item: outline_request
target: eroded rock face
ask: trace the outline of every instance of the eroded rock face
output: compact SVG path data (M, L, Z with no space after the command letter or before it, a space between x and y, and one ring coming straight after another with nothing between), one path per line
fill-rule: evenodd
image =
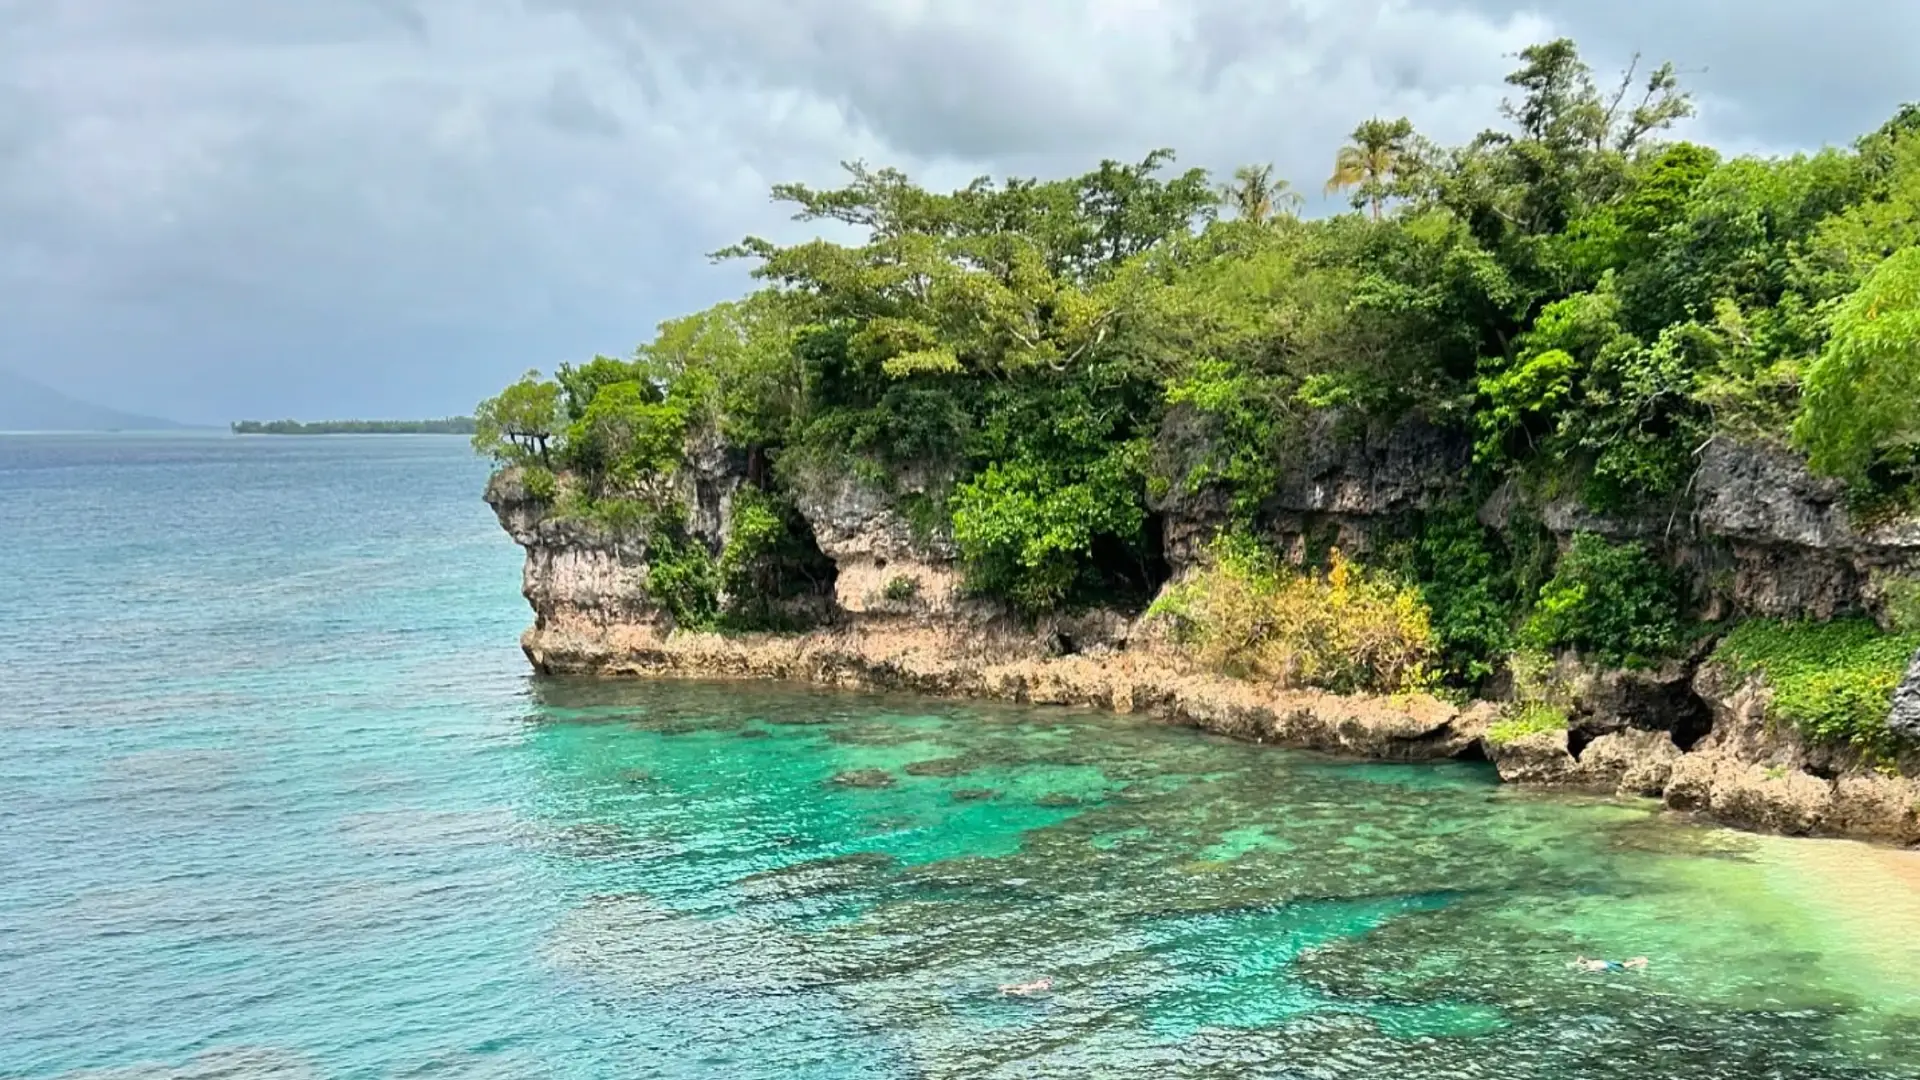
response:
M1577 782L1580 765L1569 751L1568 732L1562 731L1537 732L1518 739L1489 743L1487 751L1502 781L1510 783L1559 786Z
M836 565L835 605L846 614L950 614L960 606L961 579L956 564L957 553L950 536L939 530L918 530L900 507L901 495L923 494L934 482L933 478L907 473L895 478L899 494L885 492L849 472L810 475L796 486L795 503L813 530L816 544Z
M1268 532L1297 558L1311 548L1336 545L1349 552L1369 551L1377 532L1396 518L1437 505L1459 491L1471 460L1471 442L1463 435L1411 415L1391 425L1349 427L1339 415L1324 411L1288 446L1279 486L1262 503L1259 515ZM1177 572L1195 564L1203 547L1230 518L1228 493L1208 484L1190 492L1183 481L1213 456L1218 437L1210 417L1179 406L1164 420L1155 444L1154 471L1172 481L1168 490L1149 500L1149 508L1164 516L1163 547L1168 564Z
M576 519L553 517L549 503L528 491L519 470L503 470L491 478L485 497L505 530L526 550L521 591L534 611L536 628L574 621L593 626L658 625L663 618L646 590L646 546L634 538L623 538Z
M1568 729L1579 746L1613 733L1634 730L1665 733L1682 748L1689 747L1707 732L1712 720L1693 692L1691 666L1681 661L1670 661L1655 669L1639 670L1592 668L1570 657L1560 661L1560 676L1571 689L1574 705Z
M679 476L681 504L687 508L687 530L716 554L724 547L731 532L733 498L747 479L747 453L729 444L715 431L699 431L688 440L684 467Z
M1422 418L1412 415L1393 425L1343 434L1335 417L1325 413L1305 439L1302 457L1290 462L1279 487L1270 498L1270 505L1279 510L1374 517L1399 514L1429 507L1456 493L1471 461L1471 443L1460 433L1434 426Z
M1778 448L1716 440L1703 451L1695 489L1695 511L1701 534L1727 543L1733 560L1732 598L1742 612L1764 616L1828 618L1873 607L1872 577L1877 573L1911 572L1920 567L1920 517L1897 518L1868 527L1857 526L1846 510L1844 485L1812 474L1798 456Z
M1893 731L1910 739L1920 740L1920 651L1916 651L1909 664L1903 680L1897 689L1893 698L1888 724Z
M1724 822L1750 828L1794 834L1844 834L1905 844L1920 842L1920 781L1906 775L1886 774L1848 749L1808 744L1791 726L1770 719L1771 692L1759 678L1740 678L1718 665L1705 664L1695 676L1695 690L1713 711L1713 731L1674 765L1664 798L1676 809L1703 811Z

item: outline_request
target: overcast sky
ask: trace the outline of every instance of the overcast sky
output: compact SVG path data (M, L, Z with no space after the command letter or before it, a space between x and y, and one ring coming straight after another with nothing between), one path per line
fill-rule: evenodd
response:
M241 417L411 416L462 411L523 369L631 350L658 321L741 291L740 266L711 267L702 255L747 233L798 236L765 192L777 180L831 183L843 158L896 165L943 186L984 172L1055 176L1164 145L1210 169L1271 160L1302 189L1317 191L1343 134L1366 115L1410 115L1424 132L1450 142L1490 125L1518 48L1566 33L1604 73L1636 50L1680 65L1703 110L1688 134L1736 150L1776 151L1845 143L1920 95L1920 4L1912 0L1004 0L0 0L0 363L101 404L206 423Z

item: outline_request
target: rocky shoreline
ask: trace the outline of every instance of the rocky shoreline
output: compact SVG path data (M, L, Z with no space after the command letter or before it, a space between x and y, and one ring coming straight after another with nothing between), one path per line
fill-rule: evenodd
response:
M721 634L680 630L649 593L647 540L557 510L554 496L532 493L516 469L495 474L485 495L503 527L526 552L522 589L536 617L522 644L535 668L550 673L771 679L944 696L1072 705L1144 714L1251 741L1390 760L1484 757L1514 784L1658 798L1670 807L1748 829L1920 845L1920 751L1891 762L1809 742L1769 712L1771 691L1756 678L1736 677L1701 651L1654 671L1586 670L1571 656L1560 660L1573 694L1568 729L1505 740L1492 733L1503 706L1486 700L1458 706L1429 696L1357 697L1272 687L1197 670L1161 642L1149 622L1106 610L1025 625L965 594L951 539L915 528L902 501L938 485L938 478L903 472L881 488L845 473L794 478L796 507L829 574L812 594L793 598L797 619L822 628L798 633ZM1838 488L1777 449L1716 444L1703 452L1689 519L1664 550L1700 584L1697 617L1827 618L1882 610L1887 575L1920 575L1920 518L1858 526L1848 517ZM1445 495L1455 451L1429 428L1402 426L1308 456L1268 509L1273 543L1284 552L1318 537L1363 554L1392 523ZM673 492L693 536L717 553L730 534L735 496L748 481L749 462L714 438L691 442ZM1201 495L1157 502L1170 573L1192 566L1199 539L1219 526L1221 507ZM1553 504L1545 524L1562 542L1576 531L1663 538L1679 520L1611 520ZM1920 736L1920 656L1893 700L1892 730ZM1502 491L1480 508L1483 522L1511 513L1512 493Z
M1488 759L1505 782L1531 787L1657 798L1676 811L1698 813L1729 826L1786 834L1846 836L1904 845L1920 843L1920 782L1822 754L1766 720L1767 689L1756 680L1735 681L1713 664L1700 668L1691 685L1712 710L1712 729L1683 751L1669 731L1633 726L1629 717L1610 716L1617 728L1586 739L1575 729L1501 743L1487 736L1502 707L1486 700L1459 706L1428 695L1372 696L1280 689L1195 670L1179 658L1147 647L1058 656L1042 655L1027 641L980 627L962 630L898 620L795 634L661 632L652 626L551 623L528 629L521 643L531 663L543 673L627 677L732 678L785 681L850 689L904 691L934 696L1087 707L1140 714L1247 741L1380 760Z

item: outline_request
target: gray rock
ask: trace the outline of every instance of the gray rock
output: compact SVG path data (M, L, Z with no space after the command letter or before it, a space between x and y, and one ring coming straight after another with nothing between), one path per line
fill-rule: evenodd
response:
M813 530L818 545L825 554L838 561L859 555L877 559L907 559L936 562L952 561L956 554L950 537L941 532L917 537L912 524L899 508L898 497L846 472L831 474L814 472L803 475L795 486L796 505ZM895 486L903 493L923 492L934 485L931 479L916 475L903 475L895 478Z
M1412 415L1390 426L1376 426L1350 433L1341 431L1341 420L1332 413L1317 414L1299 450L1269 503L1276 510L1375 517L1428 508L1457 492L1471 462L1471 444L1462 433L1437 426Z
M1903 681L1894 694L1888 725L1896 733L1910 739L1920 740L1920 651L1916 651L1909 665Z
M1844 485L1834 480L1815 477L1798 456L1781 449L1717 439L1703 450L1695 489L1698 520L1704 532L1732 539L1816 549L1848 548L1859 541L1843 505Z
M1869 586L1875 573L1906 570L1920 563L1920 516L1896 517L1864 526L1851 520L1842 482L1813 475L1799 456L1782 448L1718 439L1704 449L1695 483L1696 519L1702 535L1726 543L1731 557L1731 597L1741 612L1761 616L1829 618L1870 608Z

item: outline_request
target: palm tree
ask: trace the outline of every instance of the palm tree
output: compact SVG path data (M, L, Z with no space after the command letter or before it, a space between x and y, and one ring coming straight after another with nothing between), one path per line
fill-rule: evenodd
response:
M1287 180L1273 177L1273 165L1242 165L1234 171L1234 183L1222 185L1219 191L1224 201L1234 209L1237 217L1256 223L1265 222L1277 212L1292 213L1303 201Z
M1325 193L1330 194L1350 188L1358 188L1360 195L1370 204L1373 220L1379 220L1384 202L1394 181L1401 178L1412 164L1412 123L1404 117L1390 122L1374 118L1363 122L1352 133L1350 143L1337 152L1334 173L1326 183Z

